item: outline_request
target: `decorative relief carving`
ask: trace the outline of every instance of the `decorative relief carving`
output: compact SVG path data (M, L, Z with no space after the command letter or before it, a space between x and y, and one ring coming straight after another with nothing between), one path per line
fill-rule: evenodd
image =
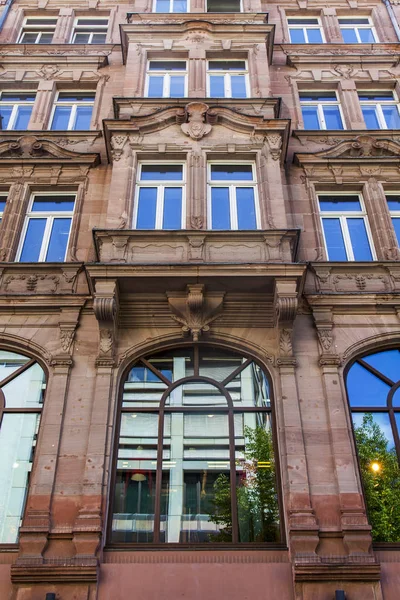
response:
M369 135L359 136L353 140L346 140L341 142L336 146L331 149L320 151L313 156L320 158L352 158L375 157L400 157L400 144L388 139L376 139Z
M56 293L61 279L55 275L50 275L24 274L20 275L14 274L16 275L9 275L2 280L2 286L4 293Z
M114 338L113 331L110 329L102 329L104 328L100 329L100 342L99 346L100 348L100 352L103 354L108 354L111 350L114 342Z
M60 326L60 342L62 349L65 353L69 353L74 339L75 333L75 325L68 326L70 327L64 326Z
M319 341L323 351L328 353L331 349L333 342L333 337L332 330L329 328L318 328L317 331Z
M267 135L265 139L269 148L270 153L273 160L278 161L276 160L280 160L282 152L282 136L280 135Z
M186 105L185 109L181 109L177 112L176 119L178 124L180 124L183 132L194 140L199 140L209 133L217 120L217 115L211 110L207 104L200 102L192 102Z
M171 313L171 317L182 326L182 333L191 335L194 341L198 341L200 335L205 332L209 331L210 325L221 313L223 306L224 292L210 292L205 295L205 286L201 284L188 284L186 294L170 292L166 292Z
M190 220L191 226L192 229L199 230L203 229L203 220L201 217L197 216L192 216Z
M200 261L204 260L204 245L205 237L193 236L188 235L189 249L189 257L188 255L189 260Z
M292 329L280 329L279 345L280 351L282 355L287 356L292 356L293 349L292 344Z
M117 323L118 319L119 298L117 280L100 280L96 282L94 304L94 312L99 324L99 352L96 362L97 367L106 366L113 366L115 358L115 347Z

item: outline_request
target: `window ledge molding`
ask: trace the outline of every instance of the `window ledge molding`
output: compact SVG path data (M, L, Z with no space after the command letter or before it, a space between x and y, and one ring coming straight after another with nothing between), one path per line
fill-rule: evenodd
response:
M276 52L279 48L287 57L286 61L288 66L297 67L300 65L311 64L343 65L343 60L345 57L346 65L356 63L358 67L366 65L372 66L376 69L376 65L392 67L398 65L398 58L400 51L400 43L357 44L326 43L324 44L277 44L274 49Z

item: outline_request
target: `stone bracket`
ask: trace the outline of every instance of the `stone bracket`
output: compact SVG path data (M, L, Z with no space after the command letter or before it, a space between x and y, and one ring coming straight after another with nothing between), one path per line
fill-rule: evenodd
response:
M94 312L99 324L99 352L96 361L96 366L113 366L115 361L116 331L118 323L119 303L118 281L112 280L98 280L95 285L94 302Z
M205 332L209 331L211 323L219 316L223 308L224 292L211 292L205 293L205 286L202 284L188 284L185 292L166 292L167 297L172 319L181 325L182 333L191 335L194 341L198 341L200 335Z
M282 279L277 278L275 282L274 304L275 312L275 324L286 327L292 327L297 313L298 305L298 280Z

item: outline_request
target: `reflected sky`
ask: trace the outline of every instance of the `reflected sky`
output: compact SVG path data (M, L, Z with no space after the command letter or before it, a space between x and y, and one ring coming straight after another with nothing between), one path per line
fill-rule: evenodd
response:
M394 443L392 431L389 419L389 415L386 413L370 413L373 417L374 423L378 424L381 430L384 434L388 443L387 449L390 450L394 447ZM352 415L353 423L355 428L362 426L363 417L367 413L353 413ZM396 417L400 417L400 415L396 415ZM398 421L398 425L400 422Z

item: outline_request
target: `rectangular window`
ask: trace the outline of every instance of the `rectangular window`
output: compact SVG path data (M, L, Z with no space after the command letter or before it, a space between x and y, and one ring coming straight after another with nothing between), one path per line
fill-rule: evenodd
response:
M360 91L358 95L367 129L400 129L399 102L394 92L390 91Z
M162 13L184 13L189 12L189 0L155 0L153 7L153 12Z
M18 38L18 43L25 44L51 44L57 23L57 18L48 18L40 17L36 18L26 17Z
M399 248L400 246L400 194L392 193L394 194L387 194L386 197L392 221L393 227L395 231Z
M43 193L34 195L30 200L17 257L18 262L65 262L75 202L75 194L65 194Z
M242 12L242 5L241 0L207 0L207 12L224 13L237 13Z
M148 68L147 72L145 96L152 98L179 98L187 96L187 65L186 61L161 61L151 60L148 64Z
M50 130L89 130L90 126L95 96L95 92L58 92L57 98L54 104L53 112Z
M219 98L245 98L249 97L249 87L247 61L243 60L209 60L208 63L207 83L208 87L207 93L208 97Z
M5 130L27 130L36 95L35 92L8 92L2 91L0 94L0 116L1 122L0 129Z
M287 21L289 30L290 40L292 44L317 44L325 42L323 31L320 21L317 17L311 18L294 18L288 17Z
M210 229L231 230L253 230L259 228L259 222L255 168L254 163L240 164L227 163L222 164L209 163L208 168L208 223Z
M378 40L376 33L369 17L348 17L344 18L339 18L339 23L344 43L348 44L367 43L376 43Z
M109 22L108 18L79 18L74 21L75 23L71 42L74 44L104 44L106 41L107 31Z
M311 130L326 129L343 130L344 128L340 104L335 91L331 91L311 92L305 91L300 93L300 101L304 125L304 129Z
M171 230L184 228L185 219L185 164L162 164L153 163L149 164L141 163L139 167L139 173L137 185L135 206L134 225L135 229L162 229Z
M0 224L1 222L5 208L7 198L7 194L1 193L0 194Z
M328 260L333 261L370 261L375 258L366 214L361 195L356 194L340 195L318 194L319 206Z

